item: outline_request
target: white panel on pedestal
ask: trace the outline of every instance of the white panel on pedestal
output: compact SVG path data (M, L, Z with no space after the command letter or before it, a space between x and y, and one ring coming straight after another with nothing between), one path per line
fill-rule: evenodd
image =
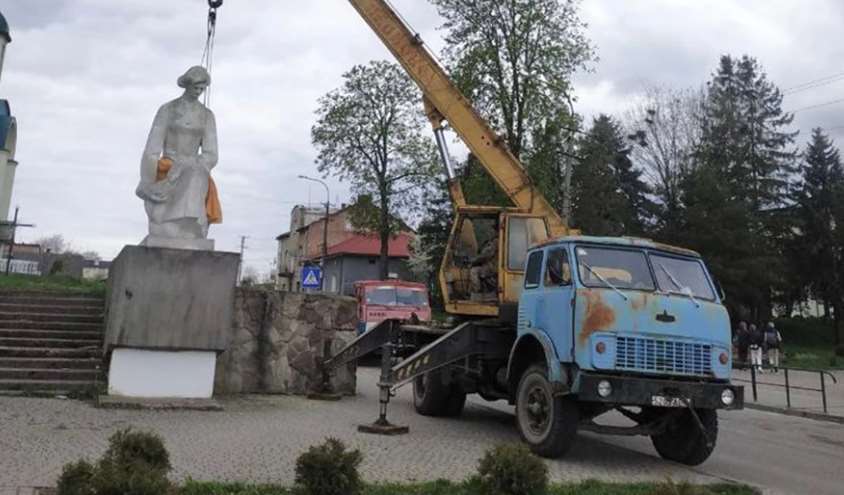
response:
M146 398L212 398L216 361L216 351L169 351L116 348L112 353L109 373L108 394L113 395Z

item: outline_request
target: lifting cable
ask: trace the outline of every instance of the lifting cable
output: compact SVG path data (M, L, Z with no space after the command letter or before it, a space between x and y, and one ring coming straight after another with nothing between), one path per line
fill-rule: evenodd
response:
M222 5L224 0L207 0L209 5L207 23L207 35L204 49L200 65L204 67L210 76L213 68L213 54L215 43L217 11ZM210 84L204 95L204 103L207 107L210 102Z

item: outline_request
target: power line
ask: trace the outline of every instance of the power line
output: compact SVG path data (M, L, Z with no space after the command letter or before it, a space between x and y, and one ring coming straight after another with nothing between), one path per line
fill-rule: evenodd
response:
M790 94L812 89L844 80L844 72L816 79L799 84L783 90L783 94Z
M790 95L801 92L818 88L831 84L842 81L844 81L844 75L842 77L808 86L793 90L782 93L785 95Z
M795 109L788 112L789 113L795 113L803 111L827 106L844 102L844 98L840 98L838 99L829 101L817 104L807 106Z

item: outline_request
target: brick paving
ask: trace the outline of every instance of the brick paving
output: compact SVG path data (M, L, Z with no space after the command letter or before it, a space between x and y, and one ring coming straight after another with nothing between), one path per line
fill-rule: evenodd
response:
M174 466L173 478L292 484L295 458L308 447L332 435L363 451L365 458L361 471L367 481L421 481L441 478L460 480L472 474L483 451L496 443L519 441L512 416L501 403L495 409L471 401L460 419L427 418L414 414L409 387L403 388L390 406L390 420L411 426L411 434L397 437L383 437L356 433L356 425L374 420L377 412L376 370L364 368L359 373L358 396L338 402L318 402L296 397L274 396L252 396L222 400L225 412L100 410L86 403L66 400L0 397L0 495L30 495L31 491L16 492L17 487L53 486L63 464L84 457L93 460L105 450L108 436L117 429L128 427L156 431L164 437ZM553 480L576 481L592 478L613 481L662 480L667 477L695 482L721 481L701 472L603 442L590 435L580 435L568 459L548 462Z

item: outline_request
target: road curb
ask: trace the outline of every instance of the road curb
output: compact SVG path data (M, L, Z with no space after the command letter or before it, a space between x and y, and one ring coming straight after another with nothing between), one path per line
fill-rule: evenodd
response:
M821 421L831 422L840 424L844 424L844 417L806 411L776 407L758 404L748 403L743 404L745 408L750 409L774 413L797 417L801 417L814 420Z

